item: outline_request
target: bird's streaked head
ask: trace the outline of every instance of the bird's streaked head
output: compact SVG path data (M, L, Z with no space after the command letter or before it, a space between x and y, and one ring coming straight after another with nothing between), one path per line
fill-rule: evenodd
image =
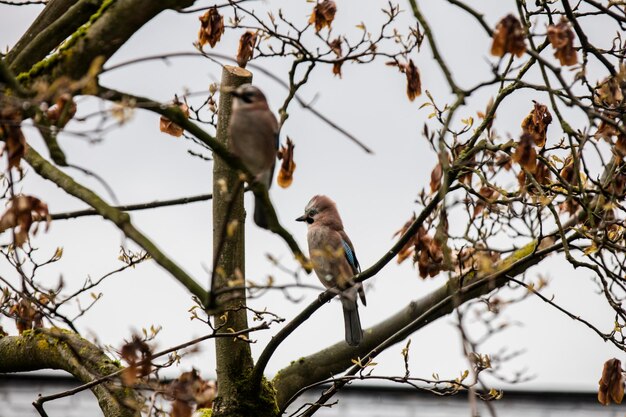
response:
M235 106L240 107L267 108L268 107L266 98L263 92L258 88L250 84L243 84L237 88L233 91L231 91L231 95L235 98Z
M323 224L343 228L341 220L334 201L324 195L315 195L309 202L305 208L305 212L304 215L296 219L296 221L306 222L310 225L314 224Z

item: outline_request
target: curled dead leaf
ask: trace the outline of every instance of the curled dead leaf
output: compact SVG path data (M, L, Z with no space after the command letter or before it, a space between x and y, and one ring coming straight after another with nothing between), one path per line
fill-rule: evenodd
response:
M20 162L24 155L27 146L26 141L21 129L22 116L18 109L10 106L5 106L0 111L0 140L5 143L0 156L7 154L9 168L19 168Z
M495 56L502 57L507 53L510 53L518 57L522 56L526 50L525 38L525 34L520 22L515 16L510 14L499 21L493 34L493 41L491 49L491 54Z
M421 81L420 74L418 69L415 65L412 59L408 63L404 65L403 69L407 79L407 95L410 101L414 101L416 97L420 96L422 92L421 89Z
M548 125L552 122L552 117L546 106L537 102L534 102L534 107L522 122L521 126L524 133L531 134L536 145L540 147L544 146L546 142L546 137Z
M419 231L410 237L403 247L398 253L397 258L397 263L400 264L409 257L413 255L414 248L419 238ZM416 217L414 212L412 216L402 227L402 228L395 232L392 237L399 237L403 236L413 222L415 221Z
M610 109L616 109L624 106L625 91L623 87L626 83L626 65L622 64L618 73L603 80L594 88L594 103L597 105L606 107Z
M608 405L612 402L620 405L624 396L624 378L621 363L618 359L614 358L606 361L603 367L602 375L599 381L598 400L602 405Z
M431 173L430 186L431 193L435 193L440 187L443 174L443 170L442 165L441 163L438 163L432 171Z
M536 152L533 145L534 143L534 138L531 134L523 133L512 156L512 160L517 163L527 171L530 173L534 173L536 166Z
M25 298L21 298L9 307L8 315L14 318L16 323L16 327L20 335L25 331L43 327L43 315L29 299Z
M482 186L479 191L479 195L483 198L477 200L472 217L475 218L479 214L485 209L489 207L493 202L497 200L500 194L497 190L488 186Z
M172 417L189 417L193 409L193 404L195 404L197 409L202 408L211 408L217 393L217 385L215 381L208 381L201 378L194 368L192 371L182 373L178 378L171 382L167 390L167 396L173 399L172 408Z
M257 38L257 32L247 31L240 38L236 61L241 68L245 68L248 62L252 59Z
M342 55L342 41L340 37L339 37L328 43L328 45L332 51L333 52L334 52L337 57L341 57Z
M614 150L617 156L621 158L625 158L626 156L626 135L620 133L618 136L614 146Z
M46 231L51 220L48 210L48 205L35 197L23 195L19 195L12 198L7 209L0 218L0 233L11 228L15 228L15 245L21 247L28 239L29 231L34 223L35 227L32 232L34 236L38 230L38 222L46 219Z
M321 2L316 4L311 15L309 19L309 23L314 24L316 32L318 32L325 27L330 27L335 16L337 10L336 3L331 0L324 0Z
M63 128L74 116L77 110L76 104L70 93L64 93L58 97L55 104L46 111L46 116L51 123L59 128Z
M201 16L199 18L201 25L198 35L198 41L201 48L207 43L213 48L217 43L219 41L225 30L224 25L224 20L223 16L219 14L217 7L214 6L208 10Z
M563 181L569 184L575 185L576 177L576 173L573 162L573 159L570 154L566 159L562 168L559 174Z
M295 145L288 136L286 146L281 146L281 148L278 152L278 157L281 161L281 164L277 179L278 185L283 188L288 188L292 184L293 180L293 174L295 170L296 166L293 156Z
M548 39L555 51L554 55L559 61L561 65L568 66L575 65L577 62L577 54L573 44L575 36L567 19L563 18L558 24L548 26L547 35Z
M163 116L160 116L160 130L165 133L169 134L176 137L180 137L183 133L184 129L170 120ZM179 107L183 114L185 118L189 118L189 108L186 103L181 103L176 96L173 104Z
M133 335L131 340L123 345L120 351L120 356L129 364L122 373L121 378L125 385L132 386L140 378L144 376L149 375L152 369L152 351L148 344L137 335Z
M342 78L342 74L341 69L344 62L345 61L338 61L340 60L333 62L333 66L332 71L335 76L337 76L337 75L341 78Z
M601 138L608 141L614 136L618 134L618 131L613 124L605 122L604 120L601 120L597 130L594 136L595 139L599 139Z

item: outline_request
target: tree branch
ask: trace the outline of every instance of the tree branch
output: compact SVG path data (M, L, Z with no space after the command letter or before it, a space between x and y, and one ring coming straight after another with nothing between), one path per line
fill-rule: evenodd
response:
M20 336L8 336L0 337L0 372L23 372L44 369L52 369L65 370L84 383L89 382L102 376L119 371L119 367L96 346L76 334L58 329L38 329L25 332ZM91 387L105 416L134 417L139 417L139 403L134 391L112 383L108 383Z
M112 206L112 208L125 212L172 206L177 205L183 205L196 202L211 200L213 195L211 194L203 194L195 196L174 199L126 205ZM73 219L87 216L100 215L96 209L84 209L75 211L51 214L50 218L53 220L60 220ZM40 219L40 221L44 221L46 219Z
M114 223L128 238L132 240L145 250L150 256L201 301L205 303L207 299L207 292L192 278L167 256L150 240L132 225L129 215L109 205L92 191L76 182L69 176L57 168L45 159L32 148L28 147L24 158L40 176L53 182L68 193L78 198L92 207L104 218Z
M540 261L549 253L560 248L562 244L556 244L548 249L536 252L537 241L532 241L497 264L494 273L471 273L450 278L445 284L418 300L413 301L394 315L364 331L364 341L355 349L342 342L338 343L306 357L300 359L278 372L273 382L278 392L278 400L281 410L285 408L294 394L302 387L339 373L352 365L352 360L360 356L362 364L394 344L399 342L415 331L435 320L452 312L454 308L469 300L489 293L507 282L507 276L519 274Z

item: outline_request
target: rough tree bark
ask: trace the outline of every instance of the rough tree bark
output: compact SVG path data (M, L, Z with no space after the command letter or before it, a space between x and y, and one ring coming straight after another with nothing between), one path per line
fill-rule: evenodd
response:
M214 267L212 287L212 294L229 287L245 278L245 213L243 203L243 180L239 173L214 153L213 184L213 229ZM253 361L249 344L238 338L223 338L216 341L216 350L218 395L213 407L213 416L252 416L275 415L275 399L263 400L264 396L253 395L248 381L253 365ZM214 325L237 331L248 328L245 292L237 290L222 293L208 303L217 306L214 316ZM220 94L218 121L216 138L223 146L228 146L228 130L232 106L232 96L228 94ZM252 73L242 68L231 66L225 66L222 74L221 87L223 91L252 81Z
M22 336L8 336L0 337L0 373L7 372L24 372L42 369L51 369L64 370L76 377L79 381L86 383L118 371L121 367L96 346L74 333L57 329L36 329L24 332ZM128 389L114 382L110 381L95 386L91 389L97 399L104 416L127 417L140 417L139 409L141 405L132 389Z

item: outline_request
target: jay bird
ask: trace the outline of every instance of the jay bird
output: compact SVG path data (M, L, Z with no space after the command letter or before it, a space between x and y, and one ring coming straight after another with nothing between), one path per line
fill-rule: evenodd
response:
M363 305L366 305L365 294L361 283L354 283L351 279L354 275L360 272L360 267L352 244L343 227L342 221L335 204L329 197L322 195L315 195L305 207L305 214L295 220L308 223L307 239L311 261L315 272L322 284L327 288L337 287L340 291L340 298L343 310L345 330L345 340L351 346L356 346L361 342L363 335L357 305L357 293Z
M229 128L229 135L230 139L229 146L231 152L240 158L244 164L255 177L256 181L263 183L268 189L271 185L279 143L277 119L269 108L265 95L256 87L249 84L243 84L230 93L234 98ZM262 203L255 197L254 221L260 227L267 229L267 222Z

